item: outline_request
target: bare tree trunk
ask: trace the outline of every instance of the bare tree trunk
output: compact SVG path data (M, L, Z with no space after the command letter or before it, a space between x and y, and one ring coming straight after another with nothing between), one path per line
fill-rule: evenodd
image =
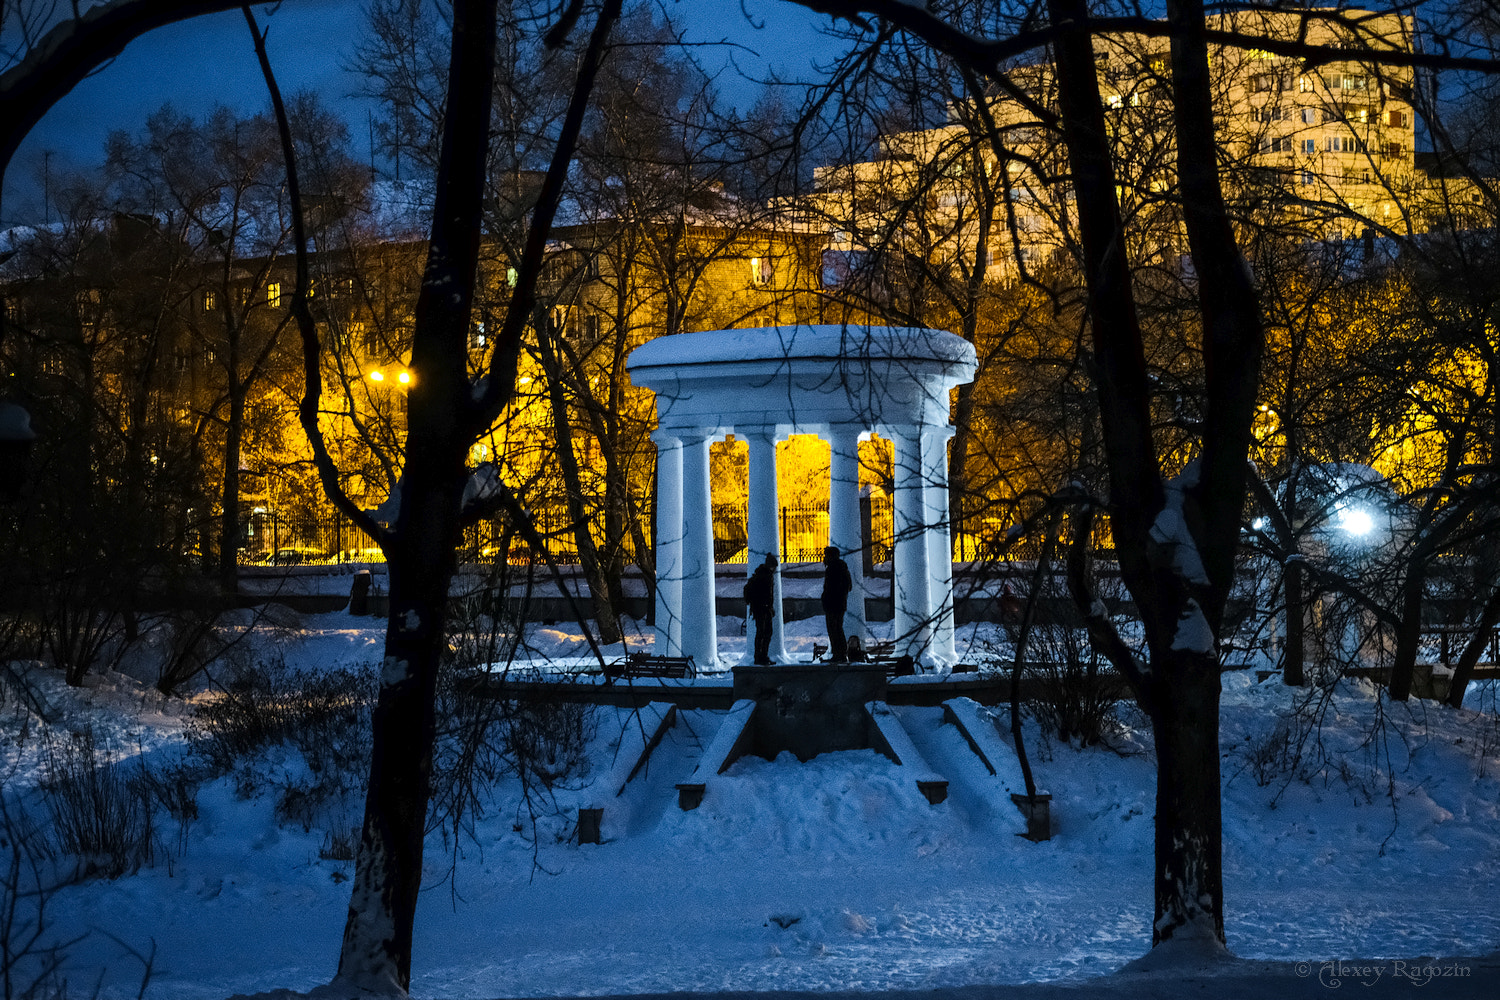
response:
M612 599L613 593L592 532L592 518L583 495L582 475L572 437L572 422L568 414L563 367L565 362L561 345L547 344L541 352L546 370L557 461L563 480L572 533L577 547L581 567L590 590L590 599L600 640L608 645L621 639L617 608ZM561 338L562 333L538 336L543 342Z
M1402 583L1400 595L1399 625L1396 631L1396 641L1387 693L1393 701L1406 701L1411 695L1416 659L1419 650L1422 613L1427 576L1424 561L1418 561L1414 554Z
M1500 587L1495 587L1482 609L1475 627L1476 631L1466 645L1454 667L1447 696L1444 702L1453 708L1461 708L1467 687L1471 680L1476 666L1487 647L1495 628L1500 625Z
M240 475L245 402L243 387L238 381L236 371L230 370L229 409L223 457L224 466L221 499L218 562L218 577L227 592L233 594L237 588L238 562Z
M471 393L467 373L468 328L476 280L496 42L495 0L455 0L448 97L438 170L439 179L427 260L415 310L405 467L394 537L386 543L391 592L385 656L372 730L373 748L362 831L337 976L339 982L382 992L410 987L412 934L419 890L435 728L435 690L445 633L448 590L455 569L470 432L464 421Z
M1306 684L1305 656L1305 618L1304 579L1296 560L1292 560L1286 566L1284 573L1285 609L1284 645L1282 650L1283 684L1300 687Z
M1152 670L1166 675L1158 688L1170 686L1173 694L1154 701L1151 716L1157 760L1157 785L1155 822L1156 866L1154 946L1172 937L1201 937L1212 946L1224 942L1223 908L1221 787L1219 765L1219 674L1217 656L1179 651L1166 653L1153 652Z

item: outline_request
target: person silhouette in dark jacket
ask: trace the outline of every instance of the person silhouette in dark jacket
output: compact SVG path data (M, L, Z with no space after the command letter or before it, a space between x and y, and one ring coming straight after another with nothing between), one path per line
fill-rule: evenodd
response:
M754 663L768 666L773 662L769 655L775 610L774 603L775 590L774 583L774 570L778 563L774 555L768 554L763 563L757 567L744 587L743 594L755 624L754 645Z
M843 621L852 587L852 577L848 566L840 556L837 547L827 546L825 551L823 562L825 570L821 600L829 642L830 661L836 663L848 663L847 641L844 630Z

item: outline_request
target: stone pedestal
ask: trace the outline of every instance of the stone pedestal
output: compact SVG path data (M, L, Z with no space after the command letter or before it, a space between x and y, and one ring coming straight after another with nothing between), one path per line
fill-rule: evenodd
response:
M870 719L865 704L885 698L886 676L883 665L852 664L836 668L795 665L741 666L734 668L734 699L754 699L756 706L750 725L752 729L751 753L770 759L787 750L804 762L823 752L871 748Z
M1042 792L1030 797L1024 794L1012 793L1010 797L1022 814L1026 822L1026 833L1017 835L1034 842L1050 841L1050 810L1051 794Z
M370 602L369 598L372 582L372 573L367 569L357 571L353 576L350 596L349 613L355 616L364 616L370 614Z

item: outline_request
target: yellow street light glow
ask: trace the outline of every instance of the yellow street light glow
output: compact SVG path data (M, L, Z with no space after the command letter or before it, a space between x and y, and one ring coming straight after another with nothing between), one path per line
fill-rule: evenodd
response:
M411 381L411 376L409 372L403 369L398 376L398 381L403 384L409 384Z
M373 381L380 382L384 380L384 376L382 372L375 370L370 372L368 377Z

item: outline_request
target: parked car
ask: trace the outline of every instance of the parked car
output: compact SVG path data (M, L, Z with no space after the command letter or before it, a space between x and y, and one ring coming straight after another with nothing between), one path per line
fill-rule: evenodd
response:
M277 549L266 561L266 564L274 566L294 566L298 565L322 563L330 559L330 553L317 548L300 546L290 546Z

